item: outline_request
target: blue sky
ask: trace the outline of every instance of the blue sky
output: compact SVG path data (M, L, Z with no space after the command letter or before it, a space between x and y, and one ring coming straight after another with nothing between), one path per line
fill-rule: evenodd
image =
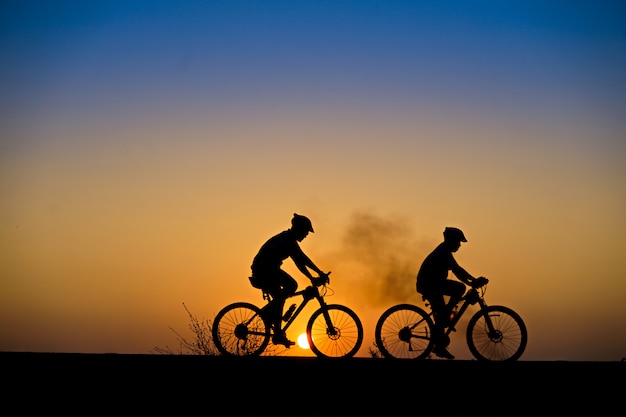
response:
M166 111L191 111L198 106L241 106L242 101L292 100L296 97L362 101L373 100L395 106L400 101L422 100L437 106L472 103L492 112L525 111L548 112L548 117L563 117L580 112L595 112L608 123L623 111L624 25L625 7L618 2L345 2L109 2L27 2L5 4L0 39L5 64L0 77L4 91L3 110L13 117L24 116L23 107L41 106L44 113L54 99L54 112L76 114L77 109L103 115L130 109L139 114L151 105Z

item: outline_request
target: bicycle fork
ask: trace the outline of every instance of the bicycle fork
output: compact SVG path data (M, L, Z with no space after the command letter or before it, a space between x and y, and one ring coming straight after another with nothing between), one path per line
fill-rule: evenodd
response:
M500 330L496 329L491 316L489 313L488 308L486 304L483 299L479 299L478 301L480 308L480 310L484 317L488 332L487 333L489 338L493 341L500 341L502 338L502 334Z
M336 327L333 325L332 320L328 311L326 303L321 296L317 296L322 312L322 316L324 317L326 324L326 332L328 336L332 339L337 339L339 335Z

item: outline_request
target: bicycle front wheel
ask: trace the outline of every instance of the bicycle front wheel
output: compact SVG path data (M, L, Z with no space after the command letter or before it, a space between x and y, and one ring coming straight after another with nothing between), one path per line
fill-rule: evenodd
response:
M490 306L478 312L468 321L466 337L469 349L473 356L478 360L493 361L515 361L519 359L525 350L528 341L527 329L523 320L517 313L508 307L500 306ZM490 330L489 321L493 325Z
M400 304L387 309L380 317L375 328L375 338L376 344L382 355L387 358L402 359L422 359L427 357L433 349L434 343L432 337L434 324L428 313L416 305L408 304Z
M314 312L307 325L306 332L311 351L318 357L335 358L340 358L351 357L355 355L361 346L364 338L363 327L359 317L350 309L342 305L328 305L324 308L321 308ZM328 314L329 322L327 322L326 313Z
M213 341L220 353L227 356L258 356L265 350L269 342L270 334L270 324L264 321L260 314L260 308L252 304L244 302L238 302L229 305L222 309L216 316L213 322L212 329L212 335Z

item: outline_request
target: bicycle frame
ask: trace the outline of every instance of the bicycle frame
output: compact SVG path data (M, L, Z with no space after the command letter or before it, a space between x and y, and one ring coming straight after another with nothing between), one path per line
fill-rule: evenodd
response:
M481 311L486 311L487 306L482 296L478 293L477 289L473 288L461 299L462 302L456 313L452 318L449 325L444 332L446 336L449 336L451 332L456 331L455 327L470 305L478 303ZM400 335L400 339L408 342L411 338L426 339L431 336L426 337L413 334L412 331L418 326L422 324L423 320L416 322L406 328L405 333ZM485 314L485 318L489 329L491 333L494 329L491 319L488 314ZM428 315L434 322L434 314L431 309ZM411 346L409 344L409 350L411 350ZM429 303L424 304L428 307Z
M462 302L456 313L452 318L449 325L446 329L444 333L449 336L451 332L456 331L455 327L470 305L479 304L479 308L481 312L487 312L487 305L483 298L484 292L480 295L477 288L471 288L463 297L461 300ZM490 316L485 313L484 317L490 333L494 331L494 326ZM432 309L429 314L430 318L434 318Z
M302 311L309 303L313 299L317 300L321 309L323 310L323 314L330 333L335 333L335 330L330 317L326 309L327 305L322 294L320 294L319 288L311 285L299 291L298 291L286 298L286 301L302 295L302 299L298 304L295 310L288 319L286 323L282 326L281 330L286 331L293 323ZM272 299L271 294L264 292L263 296L269 303Z

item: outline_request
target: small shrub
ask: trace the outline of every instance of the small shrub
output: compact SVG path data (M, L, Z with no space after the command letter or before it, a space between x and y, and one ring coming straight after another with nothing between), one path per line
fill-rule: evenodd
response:
M371 346L368 350L368 351L371 357L375 359L382 358L382 356L380 352L376 343L375 341L372 348Z
M176 352L168 346L164 348L158 347L153 347L152 352L158 354L177 354L200 355L220 355L212 340L212 321L207 319L200 320L190 312L186 305L182 303L190 319L189 328L195 337L191 341L180 334L170 326L170 330L176 334L179 345Z

